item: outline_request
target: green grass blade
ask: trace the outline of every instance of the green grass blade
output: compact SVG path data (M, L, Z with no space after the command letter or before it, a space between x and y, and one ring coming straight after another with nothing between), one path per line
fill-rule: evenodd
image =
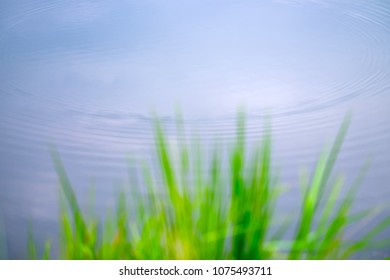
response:
M390 226L390 218L389 216L387 217L381 221L364 236L359 240L353 244L348 247L343 253L341 257L343 258L347 258L357 251L360 251L370 246L370 244L377 235Z
M78 204L77 199L72 187L69 179L66 172L59 155L57 151L53 147L51 150L52 159L56 169L60 182L61 190L62 190L69 205L72 213L75 225L75 230L79 241L80 240L84 240L88 238L87 233L86 224Z
M34 240L33 232L31 222L30 223L28 237L28 258L30 259L34 259L34 260L38 259L37 249L36 248Z
M270 126L265 122L263 136L256 149L248 149L246 144L244 111L239 111L237 116L236 137L232 147L225 151L225 146L218 143L213 150L203 149L200 141L195 141L193 146L188 146L185 138L183 118L177 115L177 151L169 146L167 135L159 121L154 119L155 141L159 172L152 163L142 162L142 180L136 180L139 168L129 175L130 191L119 193L114 213L108 212L102 224L93 214L92 206L84 216L58 153L55 149L51 150L52 159L60 182L60 258L71 259L275 259L321 259L348 258L358 251L389 245L389 239L376 240L377 236L390 226L388 215L356 241L350 243L344 238L350 226L355 225L373 215L374 211L364 210L351 215L352 203L365 172L361 172L343 198L339 198L343 185L342 177L332 178L333 169L350 123L350 114L345 118L332 145L321 153L311 177L302 171L300 178L302 202L297 222L290 217L286 221L277 220L275 216L278 198L283 194L272 160L273 144ZM30 233L28 246L31 258L37 258L37 248ZM42 256L45 260L50 258L51 242L46 242ZM286 240L290 230L294 230L293 238Z
M0 260L3 259L8 259L8 255L7 240L5 225L5 223L3 217L2 211L0 211Z
M44 251L43 253L43 257L41 257L45 260L49 260L50 259L51 243L48 239L45 243Z

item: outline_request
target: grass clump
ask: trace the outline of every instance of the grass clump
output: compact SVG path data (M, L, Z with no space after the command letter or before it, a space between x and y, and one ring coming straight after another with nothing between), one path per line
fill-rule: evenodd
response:
M52 149L52 156L59 179L63 200L61 205L60 258L69 259L274 259L344 259L353 257L356 253L372 247L377 234L390 225L389 216L367 231L357 240L349 241L344 238L347 228L370 216L370 210L352 214L351 207L359 185L367 169L367 164L363 166L361 171L346 193L341 195L346 188L342 177L333 177L332 172L350 122L350 116L345 118L331 147L324 150L319 159L311 176L303 172L300 185L302 196L299 214L283 222L275 218L276 203L283 190L272 167L272 141L268 124L258 147L247 152L245 133L245 118L241 112L237 118L236 140L226 153L218 144L208 157L203 156L198 142L190 146L185 138L182 122L178 120L178 154L172 151L160 122L155 120L155 138L159 172L154 172L150 164L142 164L143 182L130 186L131 195L122 194L118 196L116 213L108 214L104 222L99 223L98 219L88 219L81 210L64 167L56 150ZM45 257L49 256L50 244L46 244ZM388 240L382 240L382 246L388 246ZM35 252L34 244L30 244L30 251Z

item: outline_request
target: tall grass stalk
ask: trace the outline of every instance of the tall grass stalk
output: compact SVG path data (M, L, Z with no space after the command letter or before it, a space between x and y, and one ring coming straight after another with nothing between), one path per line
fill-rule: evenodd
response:
M245 117L241 111L237 118L236 140L226 153L219 144L215 146L209 157L205 157L198 142L190 144L185 136L183 124L179 116L177 124L179 156L172 151L161 123L155 119L155 139L159 171L155 171L147 162L141 163L143 182L132 180L130 196L123 193L119 195L115 211L109 211L103 223L95 218L87 219L80 207L58 152L52 148L52 157L59 179L62 196L61 205L60 258L67 259L337 259L352 258L355 253L370 248L378 234L390 225L390 216L364 233L358 240L351 241L345 240L346 229L370 216L371 211L367 210L357 213L350 212L358 188L369 165L365 163L351 187L345 186L343 177L332 177L335 164L350 123L350 116L345 118L332 145L323 151L311 175L302 172L300 187L302 198L298 215L283 222L274 215L277 201L283 191L272 165L272 139L269 125L265 125L264 135L255 149L248 152L245 137ZM30 242L30 250L36 258L35 246ZM49 257L50 243L46 247L45 256ZM382 240L382 246L389 246L389 240ZM292 235L291 227L296 227Z

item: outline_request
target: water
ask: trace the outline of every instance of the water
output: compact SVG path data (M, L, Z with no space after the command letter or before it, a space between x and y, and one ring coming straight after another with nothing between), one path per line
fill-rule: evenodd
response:
M270 1L152 1L17 1L1 0L0 7L0 209L7 230L9 258L24 258L27 223L32 218L39 239L55 238L57 215L57 180L48 151L48 143L54 143L60 152L78 195L85 199L91 181L95 182L98 202L109 205L116 186L126 180L126 159L129 154L138 159L149 153L154 142L150 119L154 110L162 117L168 128L173 126L176 106L180 106L184 114L186 126L196 131L207 141L217 135L231 141L235 130L235 113L238 105L246 105L249 141L260 138L263 115L271 112L275 145L275 160L281 167L283 180L295 190L299 166L312 166L322 146L334 136L347 110L354 111L353 122L337 166L351 177L357 174L359 167L369 155L373 157L373 163L357 200L357 209L389 203L390 123L390 4L385 1L288 0ZM293 195L287 201L286 210L295 199Z

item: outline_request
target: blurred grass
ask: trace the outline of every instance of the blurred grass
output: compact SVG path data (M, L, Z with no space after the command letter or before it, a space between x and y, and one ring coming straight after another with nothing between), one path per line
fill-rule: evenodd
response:
M3 218L3 214L0 208L0 260L6 259L8 258L7 249L6 237L5 224Z
M301 173L301 192L300 213L283 222L274 215L277 200L284 191L272 166L272 143L270 125L266 122L263 136L258 146L248 154L245 136L245 117L242 111L238 113L235 143L227 151L227 156L221 145L216 144L209 157L204 156L199 142L195 141L191 146L186 138L181 116L177 118L178 141L176 146L178 155L171 149L162 125L156 117L155 124L155 140L158 159L159 172L155 172L147 161L142 164L143 182L132 181L130 196L123 193L118 196L116 211L110 211L102 223L96 218L87 218L81 209L58 152L53 147L51 154L59 179L62 196L60 213L61 229L59 258L64 259L279 259L346 259L370 248L378 234L390 225L390 216L368 230L357 240L350 241L344 238L347 229L371 217L373 209L351 214L352 204L359 186L369 165L365 163L351 186L345 186L343 177L331 175L350 123L350 115L344 119L332 145L324 149L311 175L306 172ZM38 258L34 243L30 237L29 247L30 257ZM46 243L42 258L50 258L50 243ZM389 246L389 240L381 240L383 246ZM222 160L227 157L230 161Z

